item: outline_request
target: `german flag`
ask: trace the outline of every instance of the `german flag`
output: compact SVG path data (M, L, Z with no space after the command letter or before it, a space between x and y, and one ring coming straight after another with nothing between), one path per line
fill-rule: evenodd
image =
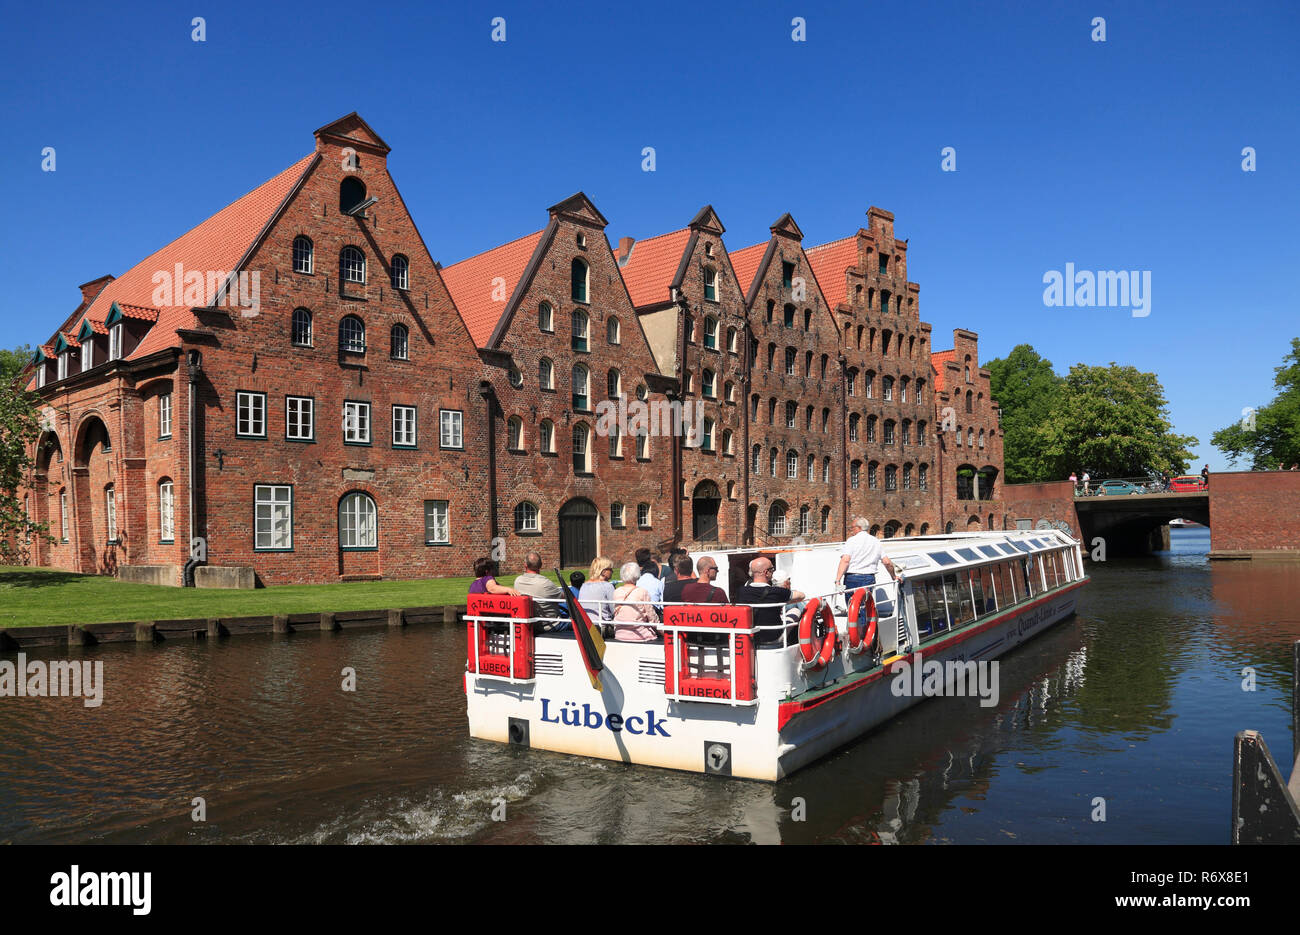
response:
M600 673L603 669L603 656L605 645L599 626L592 623L585 610L565 583L559 570L555 569L555 574L565 598L571 618L576 640L593 688L599 692L602 688Z

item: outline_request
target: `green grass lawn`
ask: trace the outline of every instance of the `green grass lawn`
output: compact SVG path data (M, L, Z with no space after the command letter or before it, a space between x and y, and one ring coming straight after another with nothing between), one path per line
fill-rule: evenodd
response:
M0 627L78 624L182 618L226 617L395 608L465 603L471 577L277 586L247 590L190 589L127 583L111 577L82 575L53 569L17 566L0 566ZM516 575L502 575L499 583L511 585Z

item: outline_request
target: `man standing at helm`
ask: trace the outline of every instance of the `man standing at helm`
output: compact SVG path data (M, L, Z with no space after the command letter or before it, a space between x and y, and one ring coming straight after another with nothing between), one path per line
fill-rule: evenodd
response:
M870 524L867 518L859 516L852 523L857 531L844 544L836 576L836 585L849 591L846 601L851 600L851 592L860 587L870 587L875 584L880 565L884 564L892 577L898 577L890 558L884 555L880 540L869 532ZM859 613L859 626L865 626L866 601Z

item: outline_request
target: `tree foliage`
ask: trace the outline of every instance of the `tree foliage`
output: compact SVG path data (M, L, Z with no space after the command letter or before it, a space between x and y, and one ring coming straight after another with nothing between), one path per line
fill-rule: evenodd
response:
M1300 338L1292 338L1290 351L1283 359L1282 365L1276 368L1274 386L1279 391L1270 403L1252 412L1244 412L1242 419L1214 433L1212 443L1226 454L1234 466L1239 459L1250 457L1252 470L1284 469L1300 461Z
M1063 379L1028 345L1020 345L1005 359L986 364L992 376L991 392L1003 411L1005 471L1008 482L1019 483L1065 479L1071 472L1089 472L1096 480L1109 477L1142 477L1153 470L1176 475L1187 470L1197 438L1174 434L1163 389L1156 375L1113 363L1107 366L1074 365Z
M39 397L27 391L16 380L18 373L31 357L32 349L21 347L11 351L0 349L0 563L17 563L25 560L31 539L45 534L45 524L30 523L19 492L20 485L31 463L27 450L40 433L38 405Z

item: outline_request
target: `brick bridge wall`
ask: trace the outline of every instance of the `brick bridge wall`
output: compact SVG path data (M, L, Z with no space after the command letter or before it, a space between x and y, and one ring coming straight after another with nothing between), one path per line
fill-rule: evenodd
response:
M1209 489L1209 504L1213 551L1254 550L1300 550L1300 471L1253 471L1211 474Z
M1067 480L1062 481L1028 484L1004 484L1000 489L1013 529L1017 521L1030 520L1035 529L1043 519L1053 522L1063 521L1069 525L1072 534L1076 539L1081 537L1080 524L1074 504L1073 489L1074 485Z

